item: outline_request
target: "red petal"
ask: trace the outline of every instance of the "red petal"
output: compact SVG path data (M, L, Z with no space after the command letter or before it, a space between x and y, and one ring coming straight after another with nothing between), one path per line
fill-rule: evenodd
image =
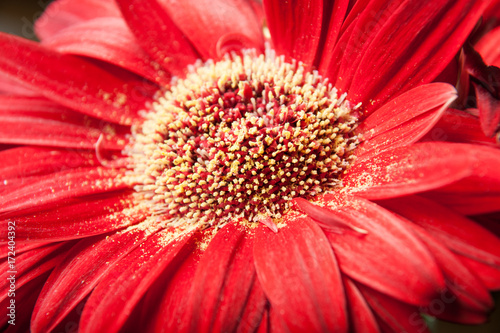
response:
M187 331L206 332L230 332L234 331L242 314L245 304L255 278L255 269L253 263L252 247L253 243L252 238L247 233L245 227L232 223L219 230L211 241L203 255L192 283L193 287L190 298L187 304L186 315L183 320L188 324Z
M366 302L366 301L354 282L353 282L347 278L344 278L344 284L346 291L346 295L348 300L350 312L350 318L352 326L352 332L361 333L376 333L380 332L376 319L372 311Z
M237 328L236 332L240 333L247 332L254 332L258 329L263 329L267 327L267 320L266 311L267 299L263 291L260 283L258 279L255 279L251 290L246 302L245 307L241 316L239 324Z
M416 233L432 254L443 273L447 282L447 286L453 294L454 300L448 303L457 303L458 307L487 314L493 305L493 301L488 291L478 278L468 270L456 256L436 239L435 239L423 229L412 223L406 224ZM458 299L458 302L454 302Z
M51 149L35 147L19 147L0 151L0 172L5 180L24 178L39 175L43 175L72 168L95 165L98 161L93 153L84 151Z
M339 56L333 52L341 33L341 28L344 22L350 0L338 0L336 1L323 1L324 10L323 11L323 24L322 33L325 34L323 45L320 45L321 48L316 55L316 59L319 63L320 73L323 73L323 68L327 67L337 59L334 60L334 56ZM329 20L327 29L325 24ZM307 15L302 15L303 17L307 17ZM326 6L330 6L327 10Z
M258 277L273 309L281 315L291 331L327 331L342 332L347 331L346 311L342 283L336 260L326 237L319 227L305 217L286 221L287 225L282 227L277 234L263 226L257 227L256 237L254 245L254 256Z
M433 84L424 85L408 91L389 102L371 114L361 124L361 130L364 136L364 141L362 146L363 154L370 153L372 155L388 149L412 143L420 139L435 124L446 109L457 97L455 88L450 85L442 83L431 83Z
M110 17L98 18L73 25L63 30L56 35L45 40L43 44L62 53L85 56L105 61L133 72L154 82L170 83L170 79L166 73L155 68L153 60L139 46L136 40L123 19ZM150 19L144 21L150 21Z
M151 89L151 84L144 82L144 87L132 85L112 75L100 68L74 56L60 54L30 41L2 33L0 37L0 42L3 46L3 51L0 56L0 70L22 82L28 87L42 94L48 98L67 107L98 118L121 124L130 124L135 120L139 120L138 112L145 107L145 102L151 99L142 93Z
M366 300L371 307L381 320L380 323L385 333L389 327L389 332L424 333L429 333L427 325L421 316L418 308L398 301L361 285L358 286Z
M119 260L142 242L149 235L145 230L134 229L106 237L84 239L75 245L67 255L64 260L53 272L45 284L33 313L31 328L33 332L48 332L58 325L73 308L90 293L106 272L113 268L113 264Z
M168 71L176 75L183 75L188 65L193 64L199 57L199 56L187 38L175 24L168 14L156 0L150 0L142 1L136 5L124 0L119 0L118 3L125 18L127 23L137 38L137 41L148 54L159 64Z
M158 302L158 312L154 319L151 331L167 333L172 332L182 332L188 323L182 320L185 314L187 304L192 292L193 281L197 266L199 264L201 251L200 249L196 249L184 260L180 262L177 269L168 275L168 287L165 291L160 302ZM201 231L200 234L207 236L207 231ZM200 239L200 244L207 240L202 237Z
M348 231L337 233L326 233L338 258L341 271L353 279L371 287L376 290L405 302L417 305L423 305L432 300L444 285L444 280L438 267L433 258L422 243L406 228L400 219L380 206L363 199L327 194L320 199L327 211L350 224L366 230L368 234L361 234Z
M127 192L114 192L100 196L95 196L71 201L60 207L45 211L38 211L33 214L18 216L4 220L0 220L0 224L7 226L9 220L16 220L16 239L23 241L29 240L36 241L57 241L81 238L107 233L130 225L139 223L145 219L146 214L137 207L137 203L134 199L134 193ZM0 231L0 239L7 239L7 227L4 231Z
M277 51L278 55L285 55L288 60L294 59L305 63L307 68L312 66L315 59L322 32L323 10L323 0L296 0L294 1L264 1L264 7L270 32L273 42L274 49Z
M43 247L47 245L50 245L52 243L22 243L20 242L16 244L16 255L38 248ZM9 254L8 253L10 252L8 248L8 242L0 242L0 259L2 259L7 258ZM15 226L15 221L12 221L11 226Z
M192 237L192 233L184 236L177 236L173 239L172 231L167 230L159 232L152 236L126 256L116 263L103 277L89 298L85 306L80 323L80 332L116 332L120 330L135 306L148 289L177 256L183 256L193 250L187 249L187 243Z
M416 196L410 196L383 201L381 204L427 230L431 235L452 250L463 255L478 261L500 268L500 240L492 233L477 223L434 202L424 198Z
M472 174L479 163L475 152L476 148L471 145L430 142L428 143L421 143L386 151L370 159L356 161L348 171L346 176L343 180L343 184L347 187L346 191L355 193L360 196L370 199L383 199L421 192L441 187L454 182Z
M70 170L53 173L48 175L31 177L30 183L9 193L3 194L3 205L0 209L1 213L33 208L44 205L55 204L65 199L118 190L128 187L123 181L120 176L125 171L98 167L93 167L89 168L78 168Z
M485 34L474 47L480 54L487 65L499 66L500 62L500 50L498 46L500 42L500 27L496 27Z
M49 38L57 34L62 30L74 24L80 23L97 17L120 17L120 12L113 0L66 0L64 1L55 1L50 4L39 19L35 22L35 30L38 37L42 40Z
M498 146L498 144L494 138L489 138L484 135L480 126L478 118L470 114L460 110L448 109L433 128L423 139L426 141L443 141L456 142L475 143L493 146Z
M57 265L64 257L71 244L64 243L63 243L49 245L16 255L17 251L15 249L10 255L10 259L5 261L2 265L3 270L0 276L2 282L0 285L0 302L4 301L9 296L9 289L12 289L9 282L9 277L15 274L15 285L17 289L28 283L43 274L47 272ZM14 258L14 262L10 260Z
M44 98L38 98L7 96L0 96L0 121L3 125L0 129L0 143L41 145L83 149L94 149L98 140L102 136L101 149L107 149L122 150L128 141L125 135L130 133L130 129L125 126L120 126L97 120L70 110Z
M471 259L470 256L459 255L460 260L472 271L476 273L476 275L488 289L493 290L500 290L500 268L497 266L494 267L490 265L485 264L481 262L476 259Z
M445 193L438 191L433 191L424 195L426 197L435 201L453 210L454 211L464 215L470 215L485 214L498 211L498 207L500 207L500 194L493 195L483 194L473 194L469 195L461 193Z
M48 273L46 273L33 280L32 280L22 287L16 289L14 298L7 298L2 302L0 302L0 308L2 309L0 313L0 327L4 328L9 327L3 332L7 333L30 332L29 328L31 313L41 289L47 277ZM9 308L11 300L15 300L15 325L6 324L8 320L14 319L7 315L11 313Z
M182 1L172 0L160 0L160 3L164 4L166 10L176 25L189 39L196 48L198 52L205 60L209 59L218 60L226 53L232 51L239 51L243 49L255 48L259 50L263 48L262 36L260 26L256 19L251 4L246 0L235 0L231 1L219 0L186 0Z
M365 44L363 48L357 51L363 55L361 61L352 65L351 72L340 73L340 77L346 77L353 76L352 85L344 86L354 100L363 102L367 108L371 108L385 101L391 96L410 89L417 85L430 82L448 65L473 29L488 3L465 0L444 0L431 2L416 0L408 0L399 7L390 6L386 13L376 13L388 19L379 28L374 28L369 42Z

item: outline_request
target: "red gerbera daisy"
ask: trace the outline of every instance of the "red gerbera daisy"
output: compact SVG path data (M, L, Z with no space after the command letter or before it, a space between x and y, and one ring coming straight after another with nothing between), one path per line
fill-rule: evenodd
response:
M456 89L445 83L431 83L455 56L490 2L469 0L265 1L263 5L251 0L175 1L171 0L103 1L61 0L53 3L36 25L41 44L0 33L1 111L2 232L3 282L0 303L8 312L1 322L6 329L46 332L77 327L80 332L163 331L418 332L427 331L422 314L462 323L483 323L493 303L488 291L500 288L500 239L469 216L498 212L500 201L500 151L480 145L417 141L429 132L456 97Z

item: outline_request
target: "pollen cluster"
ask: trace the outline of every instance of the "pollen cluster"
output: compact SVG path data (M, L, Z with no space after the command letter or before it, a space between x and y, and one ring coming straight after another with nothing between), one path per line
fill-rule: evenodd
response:
M352 153L358 144L358 139L353 132L356 126L356 109L329 84L315 72L307 73L300 64L286 62L269 51L264 55L257 56L250 52L240 56L232 55L216 63L210 61L193 67L186 78L173 83L171 88L158 97L142 125L134 130L133 144L127 152L132 158L134 166L132 174L136 189L152 201L157 213L174 222L200 223L207 226L216 225L238 218L256 222L262 215L277 219L287 210L291 199L298 196L306 198L339 186L341 176L354 158Z

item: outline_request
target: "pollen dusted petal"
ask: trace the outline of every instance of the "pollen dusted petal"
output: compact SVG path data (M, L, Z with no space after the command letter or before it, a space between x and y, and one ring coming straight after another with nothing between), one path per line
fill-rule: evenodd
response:
M384 199L426 191L441 187L464 178L472 174L479 165L474 152L477 148L471 145L453 144L436 142L419 143L386 151L369 159L356 161L347 172L343 182L346 192L351 192L368 199Z
M252 7L247 0L235 0L231 1L217 0L186 0L182 1L172 0L159 0L175 23L188 38L195 47L204 60L212 59L219 60L229 51L238 51L255 48L259 50L263 50L263 42L260 24L256 21Z
M71 110L51 101L41 97L30 97L4 96L0 95L0 120L3 124L0 130L0 142L14 144L26 144L42 146L51 146L81 149L94 149L99 137L104 136L100 149L111 150L122 150L128 141L126 135L130 131L128 127L108 123Z
M124 170L108 169L101 167L85 167L67 170L46 175L32 177L30 183L11 192L3 194L3 204L0 210L1 213L16 211L21 211L24 209L34 210L42 207L49 209L52 205L56 205L65 199L118 190L128 187L123 181L120 176L125 172Z
M430 200L417 196L409 196L383 201L379 203L427 230L434 238L455 252L473 259L495 267L500 268L500 240L492 233L477 223L461 215Z
M323 13L323 0L271 1L263 1L269 29L271 33L274 48L278 54L283 54L289 62L292 59L306 63L306 68L310 68L313 64L317 53L322 31L323 16L329 13ZM306 11L308 15L300 15ZM274 19L279 16L281 19Z
M159 70L158 66L151 57L140 48L138 42L122 18L106 17L104 18L97 18L73 25L63 30L53 37L44 40L43 45L49 47L62 53L83 56L104 61L123 68L150 80L150 81L167 85L170 83L170 76L166 72Z
M127 23L136 37L138 42L143 48L161 67L174 74L182 76L185 72L187 66L195 63L199 56L190 42L179 28L175 24L165 9L155 0L138 1L118 0L117 2Z
M47 281L39 297L33 313L31 328L32 332L48 332L58 325L94 288L106 272L113 268L114 264L140 244L151 234L147 231L136 228L128 231L107 236L83 239L72 248L61 263L54 269Z
M0 71L17 79L27 86L39 92L48 98L67 107L95 117L115 123L128 125L139 120L138 111L143 108L150 97L146 95L152 84L144 82L141 87L135 83L127 82L92 64L74 56L61 54L33 42L16 37L1 33L0 42L3 46L3 51L0 56Z
M243 313L246 301L250 294L253 282L256 277L252 251L253 247L253 237L245 227L234 223L230 223L218 231L203 254L192 283L191 296L187 304L186 314L183 319L188 325L188 331L195 332L234 332Z
M90 296L83 311L80 323L80 329L82 333L88 333L101 331L111 333L119 331L136 305L147 290L171 263L174 259L179 261L179 257L185 256L193 249L188 249L193 244L188 241L192 239L193 233L189 233L182 236L174 235L175 230L166 229L156 233L115 264L112 270L108 270Z
M16 239L20 241L61 241L89 237L114 231L143 221L146 217L146 212L137 207L137 203L134 199L134 195L129 191L119 191L97 196L84 197L66 202L60 207L29 214L0 219L0 224L7 226L7 221L16 220ZM7 228L0 230L0 239L7 239Z
M391 6L385 14L389 17L380 28L374 29L369 41L362 49L357 49L358 54L363 55L358 66L350 66L351 70L356 70L351 74L339 73L340 77L353 75L353 82L348 86L343 86L349 91L351 99L356 102L362 102L367 109L374 108L380 103L384 103L388 98L417 85L430 82L448 65L472 31L487 5L488 1L452 0L426 1L409 0L399 7Z
M274 311L278 311L291 331L316 331L347 332L347 323L344 292L342 282L335 257L328 241L321 229L313 222L306 218L295 218L287 221L287 225L282 227L277 234L260 224L257 228L254 244L254 256L258 277Z
M420 86L405 93L392 100L371 114L363 120L360 126L360 131L363 133L364 141L360 148L365 159L367 153L371 156L385 150L408 145L417 141L429 131L445 111L448 106L456 99L457 95L455 88L449 84L441 83L431 83L431 84Z
M114 0L65 0L63 1L55 1L50 4L39 19L35 23L35 31L38 37L43 41L56 35L61 31L70 26L96 18L96 16L103 17L120 17L120 12Z
M318 200L338 218L345 220L347 224L352 224L367 231L366 235L347 230L338 232L325 231L338 259L341 271L351 278L372 288L404 302L416 305L425 305L434 298L445 283L439 268L434 259L419 239L415 237L399 218L383 208L369 201L353 197L330 194L326 194Z

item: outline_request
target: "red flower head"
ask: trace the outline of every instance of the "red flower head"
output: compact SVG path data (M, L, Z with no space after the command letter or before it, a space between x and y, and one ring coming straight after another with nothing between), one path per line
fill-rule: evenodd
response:
M15 301L15 318L1 316L1 324L10 330L57 331L78 323L78 332L268 332L426 332L422 314L466 324L484 322L493 304L489 291L500 288L500 241L495 234L500 203L500 150L482 145L418 140L429 134L458 94L453 86L433 81L453 59L491 1L455 0L272 1L236 0L139 0L133 1L59 0L51 4L36 26L40 44L0 33L0 122L2 205L0 209L3 266L0 304L4 310ZM9 296L13 278L15 295Z

